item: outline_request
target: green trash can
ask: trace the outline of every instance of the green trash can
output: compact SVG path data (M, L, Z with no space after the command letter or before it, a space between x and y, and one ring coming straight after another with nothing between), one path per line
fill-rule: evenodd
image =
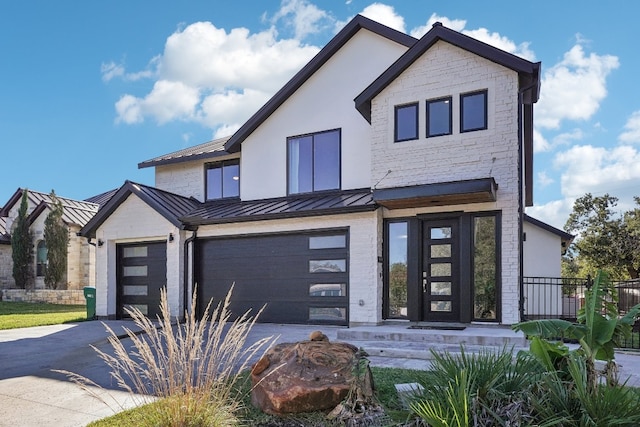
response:
M96 291L95 287L84 287L84 294L86 301L87 316L87 320L94 320L96 316Z

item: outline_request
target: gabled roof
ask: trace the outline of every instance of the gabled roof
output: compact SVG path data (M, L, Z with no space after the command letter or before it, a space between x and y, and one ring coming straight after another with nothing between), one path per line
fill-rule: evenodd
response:
M55 195L62 204L63 208L63 219L65 223L84 226L98 210L99 205L95 203L84 201L80 201L62 197ZM20 203L23 192L27 191L29 204L36 207L29 215L29 219L30 223L48 207L53 203L50 194L19 188L0 211L0 217L8 216L9 211L18 203Z
M117 191L105 205L101 207L97 213L80 231L80 235L87 237L95 237L95 231L131 194L135 195L165 218L172 224L177 227L182 229L186 228L179 218L198 207L201 203L193 198L181 196L151 187L135 183L127 180Z
M357 109L370 124L371 120L371 100L376 96L438 41L442 40L491 61L516 71L520 77L520 90L524 91L524 103L528 104L537 102L539 96L540 80L540 62L534 63L487 44L471 37L445 27L437 21L432 27L419 41L414 44L393 64L373 82L359 95L355 99L355 104Z
M7 231L6 217L0 217L0 244L9 245L11 244L11 239L10 234L8 229Z
M524 213L524 221L547 231L560 237L563 244L563 246L567 246L571 243L575 236L541 221L530 216Z
M370 188L363 189L327 192L249 201L214 201L203 203L201 207L188 213L182 220L189 225L201 225L286 218L373 211L378 207L373 200Z
M155 166L182 162L227 155L229 154L225 149L225 144L229 139L229 137L224 137L198 145L180 150L144 161L138 164L139 169Z
M361 29L365 29L403 45L409 47L418 42L415 38L357 14L327 45L262 107L229 138L225 145L225 150L230 153L240 152L240 144L296 91L338 51Z

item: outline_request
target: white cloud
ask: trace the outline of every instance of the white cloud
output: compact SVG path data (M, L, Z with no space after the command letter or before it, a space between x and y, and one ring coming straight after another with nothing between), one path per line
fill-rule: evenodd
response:
M530 43L526 42L518 44L496 32L491 32L485 28L480 28L473 30L466 30L465 28L467 21L459 19L452 19L433 13L429 18L424 26L420 26L413 29L410 33L413 37L420 38L430 30L435 22L440 22L446 27L474 38L498 48L532 61L535 61L535 54L529 47Z
M227 129L236 128L252 114L318 51L319 47L306 45L295 39L278 39L274 27L258 33L251 33L247 28L235 28L228 32L218 28L209 22L197 22L178 30L167 38L163 54L153 58L150 62L155 68L154 72L143 71L147 76L158 75L152 91L143 96L124 94L116 104L117 122L128 123L140 123L149 118L163 124L174 119L201 123L213 129ZM116 64L108 65L103 73L110 71L127 75ZM213 106L214 102L220 102L220 107Z
M578 44L565 53L563 60L546 71L542 79L542 86L540 99L536 107L536 126L549 129L558 129L562 120L586 120L592 117L598 109L601 101L607 96L606 79L611 72L619 66L618 58L610 55L585 54L583 47Z
M640 186L640 170L637 166L640 162L640 152L632 146L619 146L610 149L587 145L583 146L573 146L568 150L557 155L553 165L562 171L561 182L561 190L564 197L577 198L589 192L598 196L607 193L617 196L622 200L631 197Z
M121 77L125 74L125 70L123 66L119 65L112 61L112 62L102 64L101 67L102 81L108 82L116 77Z
M542 171L537 173L537 183L543 188L555 182L551 177L549 177L546 171Z
M376 2L368 6L359 14L387 26L402 32L406 32L404 18L396 13L394 8L391 6Z
M294 37L299 40L304 39L307 35L317 33L323 29L332 26L334 21L327 12L322 10L305 0L282 0L280 8L271 19L272 25L282 20L287 25L293 27L294 31Z
M118 122L123 122L128 124L139 123L143 122L145 116L150 116L155 118L158 123L162 124L174 120L193 120L199 99L199 93L197 89L188 86L181 82L175 81L160 80L155 83L151 92L143 98L139 98L129 95L124 95L116 104L116 110L118 113Z
M625 131L619 135L618 140L625 143L640 143L640 110L634 112L628 119L624 127Z
M534 218L544 222L557 228L562 230L573 208L574 199L565 199L561 200L555 200L543 205L537 205L526 208L526 213Z
M537 153L551 151L552 146L550 142L537 130L539 129L534 129L533 141L534 147L534 153Z

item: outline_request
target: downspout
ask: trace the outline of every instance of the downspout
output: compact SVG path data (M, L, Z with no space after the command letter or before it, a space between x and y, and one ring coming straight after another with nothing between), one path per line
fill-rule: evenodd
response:
M183 263L184 267L183 274L183 289L183 300L185 304L185 313L191 299L188 291L189 287L187 285L189 278L189 253L188 249L190 243L194 242L197 237L197 227L193 232L191 236L185 240L183 254L184 258ZM193 289L193 280L195 273L195 256L194 254L194 259L191 264L192 278L191 285L191 289ZM191 253L195 254L195 250ZM191 310L195 309L191 306Z
M524 320L524 277L523 273L524 259L523 248L524 250L523 235L524 205L523 198L523 136L523 107L524 109L523 93L533 88L537 85L535 83L522 88L518 92L518 154L518 221L519 271L518 275L519 289L519 300L518 304L519 314L519 321Z

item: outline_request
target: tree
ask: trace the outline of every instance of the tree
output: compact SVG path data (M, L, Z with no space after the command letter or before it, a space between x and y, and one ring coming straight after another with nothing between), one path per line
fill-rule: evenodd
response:
M61 202L56 196L53 190L50 195L52 201L51 210L45 219L44 230L44 238L47 248L47 265L45 271L44 281L47 286L52 289L60 289L67 269L67 249L69 241L68 229L63 220L63 207Z
M28 189L23 189L21 203L12 231L11 238L13 269L13 276L15 281L16 287L24 289L31 289L34 283L33 262L33 238L28 221Z
M618 199L608 194L599 197L595 197L588 193L575 201L571 215L564 227L567 232L578 235L568 255L576 257L573 251L577 252L577 259L571 260L582 269L589 271L600 269L607 270L615 276L620 275L634 279L639 277L640 269L640 198L635 197L635 201L638 207L618 215L613 209L617 204Z

